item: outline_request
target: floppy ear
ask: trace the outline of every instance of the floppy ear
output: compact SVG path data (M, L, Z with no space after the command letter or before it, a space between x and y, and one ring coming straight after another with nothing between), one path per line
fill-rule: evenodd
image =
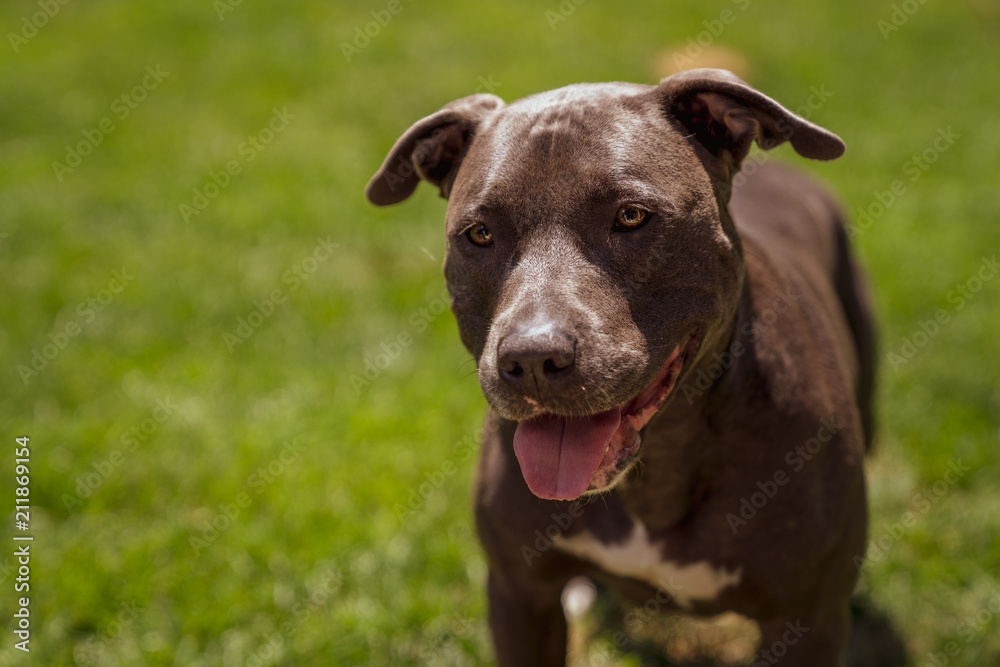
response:
M768 150L787 141L804 157L821 160L831 160L840 157L846 149L843 141L836 135L789 111L775 101L752 88L729 71L716 69L697 69L680 73L663 80L656 90L668 114L683 126L718 162L714 165L706 165L713 176L728 181L736 173L755 139L761 148Z
M366 197L373 205L382 206L398 203L411 196L420 178L440 188L442 198L447 198L455 174L476 129L483 119L500 109L505 103L495 95L477 94L453 101L437 112L418 121L398 139L380 168L369 182L365 190Z

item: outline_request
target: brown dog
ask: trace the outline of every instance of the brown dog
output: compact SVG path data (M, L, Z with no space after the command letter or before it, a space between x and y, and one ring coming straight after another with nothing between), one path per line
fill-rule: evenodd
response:
M844 152L842 141L721 70L694 70L670 77L657 86L582 83L506 104L491 94L466 97L417 122L399 139L365 192L372 203L385 206L406 199L423 178L448 198L446 276L463 343L477 359L481 384L491 409L477 483L475 515L489 562L489 617L501 666L563 665L567 629L559 595L570 578L581 574L606 582L634 600L670 600L677 608L707 615L732 610L757 620L764 639L755 663L821 667L841 664L849 631L849 600L866 540L866 507L862 460L871 435L873 335L863 284L848 252L842 212L830 196L806 177L788 168L757 164L753 174L737 174L754 141L767 150L787 140L804 157L830 161Z

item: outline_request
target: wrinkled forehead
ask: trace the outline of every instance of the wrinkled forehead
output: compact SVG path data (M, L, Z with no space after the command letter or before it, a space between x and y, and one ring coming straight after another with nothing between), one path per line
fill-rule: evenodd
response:
M461 174L461 183L456 182L455 194L469 205L504 207L513 202L536 202L543 200L569 202L579 197L592 198L603 193L610 197L618 187L641 187L652 160L660 161L660 146L650 138L658 119L656 105L649 103L647 87L623 85L605 86L583 84L517 101L490 118L480 127Z

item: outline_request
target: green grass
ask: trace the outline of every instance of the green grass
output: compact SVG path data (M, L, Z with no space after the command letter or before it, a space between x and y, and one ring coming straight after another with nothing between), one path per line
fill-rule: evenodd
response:
M875 285L882 337L878 444L870 466L872 538L916 508L913 496L942 479L952 458L971 467L867 568L866 587L904 633L917 666L953 641L960 650L949 665L1000 665L1000 621L993 613L970 633L959 625L987 609L990 592L1000 589L1000 379L998 279L989 280L957 310L947 294L1000 249L1000 117L996 112L996 42L1000 17L990 2L926 3L885 40L876 23L892 16L892 3L833 3L583 3L551 30L543 5L522 2L457 5L435 0L410 1L348 64L341 48L386 2L239 3L220 20L212 2L69 2L15 52L7 36L0 48L0 441L5 442L0 489L11 508L14 437L31 436L32 658L13 648L13 511L0 529L0 665L479 664L492 660L484 617L484 562L473 534L468 500L473 466L469 446L485 406L450 313L432 313L442 290L443 202L426 186L406 206L378 211L363 203L362 188L397 136L414 120L488 82L506 100L581 80L656 81L656 55L695 37L727 7L737 16L714 42L743 55L753 84L794 108L821 84L834 94L811 116L846 139L848 155L829 165L809 164L856 212L901 178L907 190L855 241ZM951 318L908 362L893 369L888 358L940 308ZM903 165L949 127L961 136L913 183ZM52 166L107 117L115 127L60 181ZM405 332L410 341L370 385L357 390L350 380ZM192 201L234 160L240 171L187 223L178 207ZM0 7L0 34L17 33L39 5L25 1ZM35 377L18 371L68 326L76 332ZM113 103L142 83L148 65L168 73L133 109ZM259 150L240 143L263 134L276 108L295 116ZM118 293L102 292L121 269L133 277ZM247 339L239 338L240 318L258 323ZM416 497L416 510L402 519L396 509Z

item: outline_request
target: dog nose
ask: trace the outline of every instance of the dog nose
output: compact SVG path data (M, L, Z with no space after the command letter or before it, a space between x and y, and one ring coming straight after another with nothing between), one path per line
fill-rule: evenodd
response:
M549 327L535 327L525 331L515 332L504 337L498 347L498 367L501 377L514 388L538 389L551 384L568 375L574 364L576 340L567 333Z

